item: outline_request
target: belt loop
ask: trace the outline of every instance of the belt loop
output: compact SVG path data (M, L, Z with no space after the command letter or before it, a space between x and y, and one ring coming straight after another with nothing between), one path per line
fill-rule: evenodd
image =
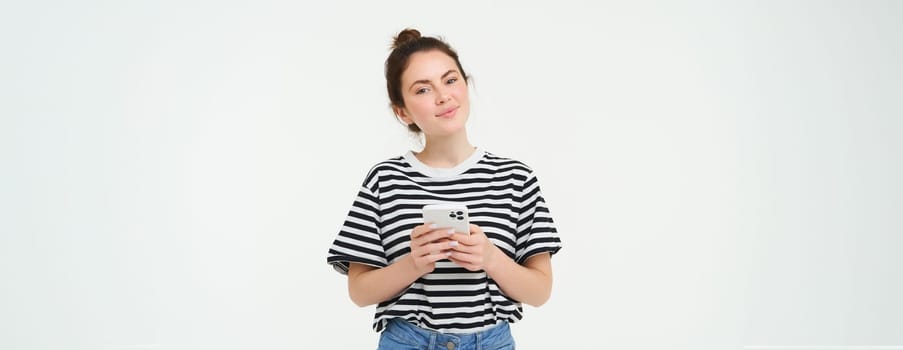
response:
M428 349L433 349L436 347L437 337L437 333L435 332L430 332L430 339Z

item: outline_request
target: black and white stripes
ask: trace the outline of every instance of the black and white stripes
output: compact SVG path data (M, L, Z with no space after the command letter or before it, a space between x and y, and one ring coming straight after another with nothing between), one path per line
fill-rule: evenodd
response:
M379 267L387 266L410 252L409 244L411 230L422 223L421 207L430 203L451 202L467 205L471 222L481 227L489 239L510 257L519 263L536 254L547 252L554 254L562 247L533 171L521 162L496 156L478 149L470 158L454 169L435 169L420 163L412 153L380 162L369 171L338 235L328 253L327 261L340 272L347 273L349 263L354 262ZM434 271L420 278L401 294L377 305L373 328L380 332L389 318L401 317L422 327L442 332L469 333L488 328L502 321L515 322L522 318L522 304L503 295L494 281L482 271L471 272L447 260L438 261Z

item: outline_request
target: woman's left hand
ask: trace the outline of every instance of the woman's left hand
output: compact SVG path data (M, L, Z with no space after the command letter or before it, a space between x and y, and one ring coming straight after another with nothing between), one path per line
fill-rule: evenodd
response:
M451 254L448 259L460 266L465 268L470 271L487 270L487 266L490 266L498 256L504 256L501 252L488 238L479 226L470 223L470 234L455 233L448 239L458 242L457 246L451 247Z

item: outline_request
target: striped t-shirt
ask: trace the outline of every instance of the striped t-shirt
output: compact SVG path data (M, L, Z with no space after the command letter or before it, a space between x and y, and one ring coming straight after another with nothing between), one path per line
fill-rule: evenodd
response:
M529 167L518 161L502 157L477 149L469 158L454 168L432 168L420 162L412 152L376 164L368 173L337 237L328 252L327 262L346 275L350 261L381 268L390 265L410 252L410 235L413 228L423 223L421 208L430 203L458 203L468 206L470 223L480 226L490 240L512 259L521 264L529 257L543 252L556 253L562 246L535 175ZM483 271L471 272L446 259L437 262L434 271L421 277L398 295L377 305L373 328L379 333L390 319L399 317L423 328L450 333L470 333L487 329L500 322L515 322L522 319L522 304L504 295L497 284Z

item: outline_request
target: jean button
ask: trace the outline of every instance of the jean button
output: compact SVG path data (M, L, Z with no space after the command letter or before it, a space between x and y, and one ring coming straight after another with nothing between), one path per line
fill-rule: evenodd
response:
M449 350L454 350L455 348L455 344L453 342L449 341L448 343L447 341L446 348Z

